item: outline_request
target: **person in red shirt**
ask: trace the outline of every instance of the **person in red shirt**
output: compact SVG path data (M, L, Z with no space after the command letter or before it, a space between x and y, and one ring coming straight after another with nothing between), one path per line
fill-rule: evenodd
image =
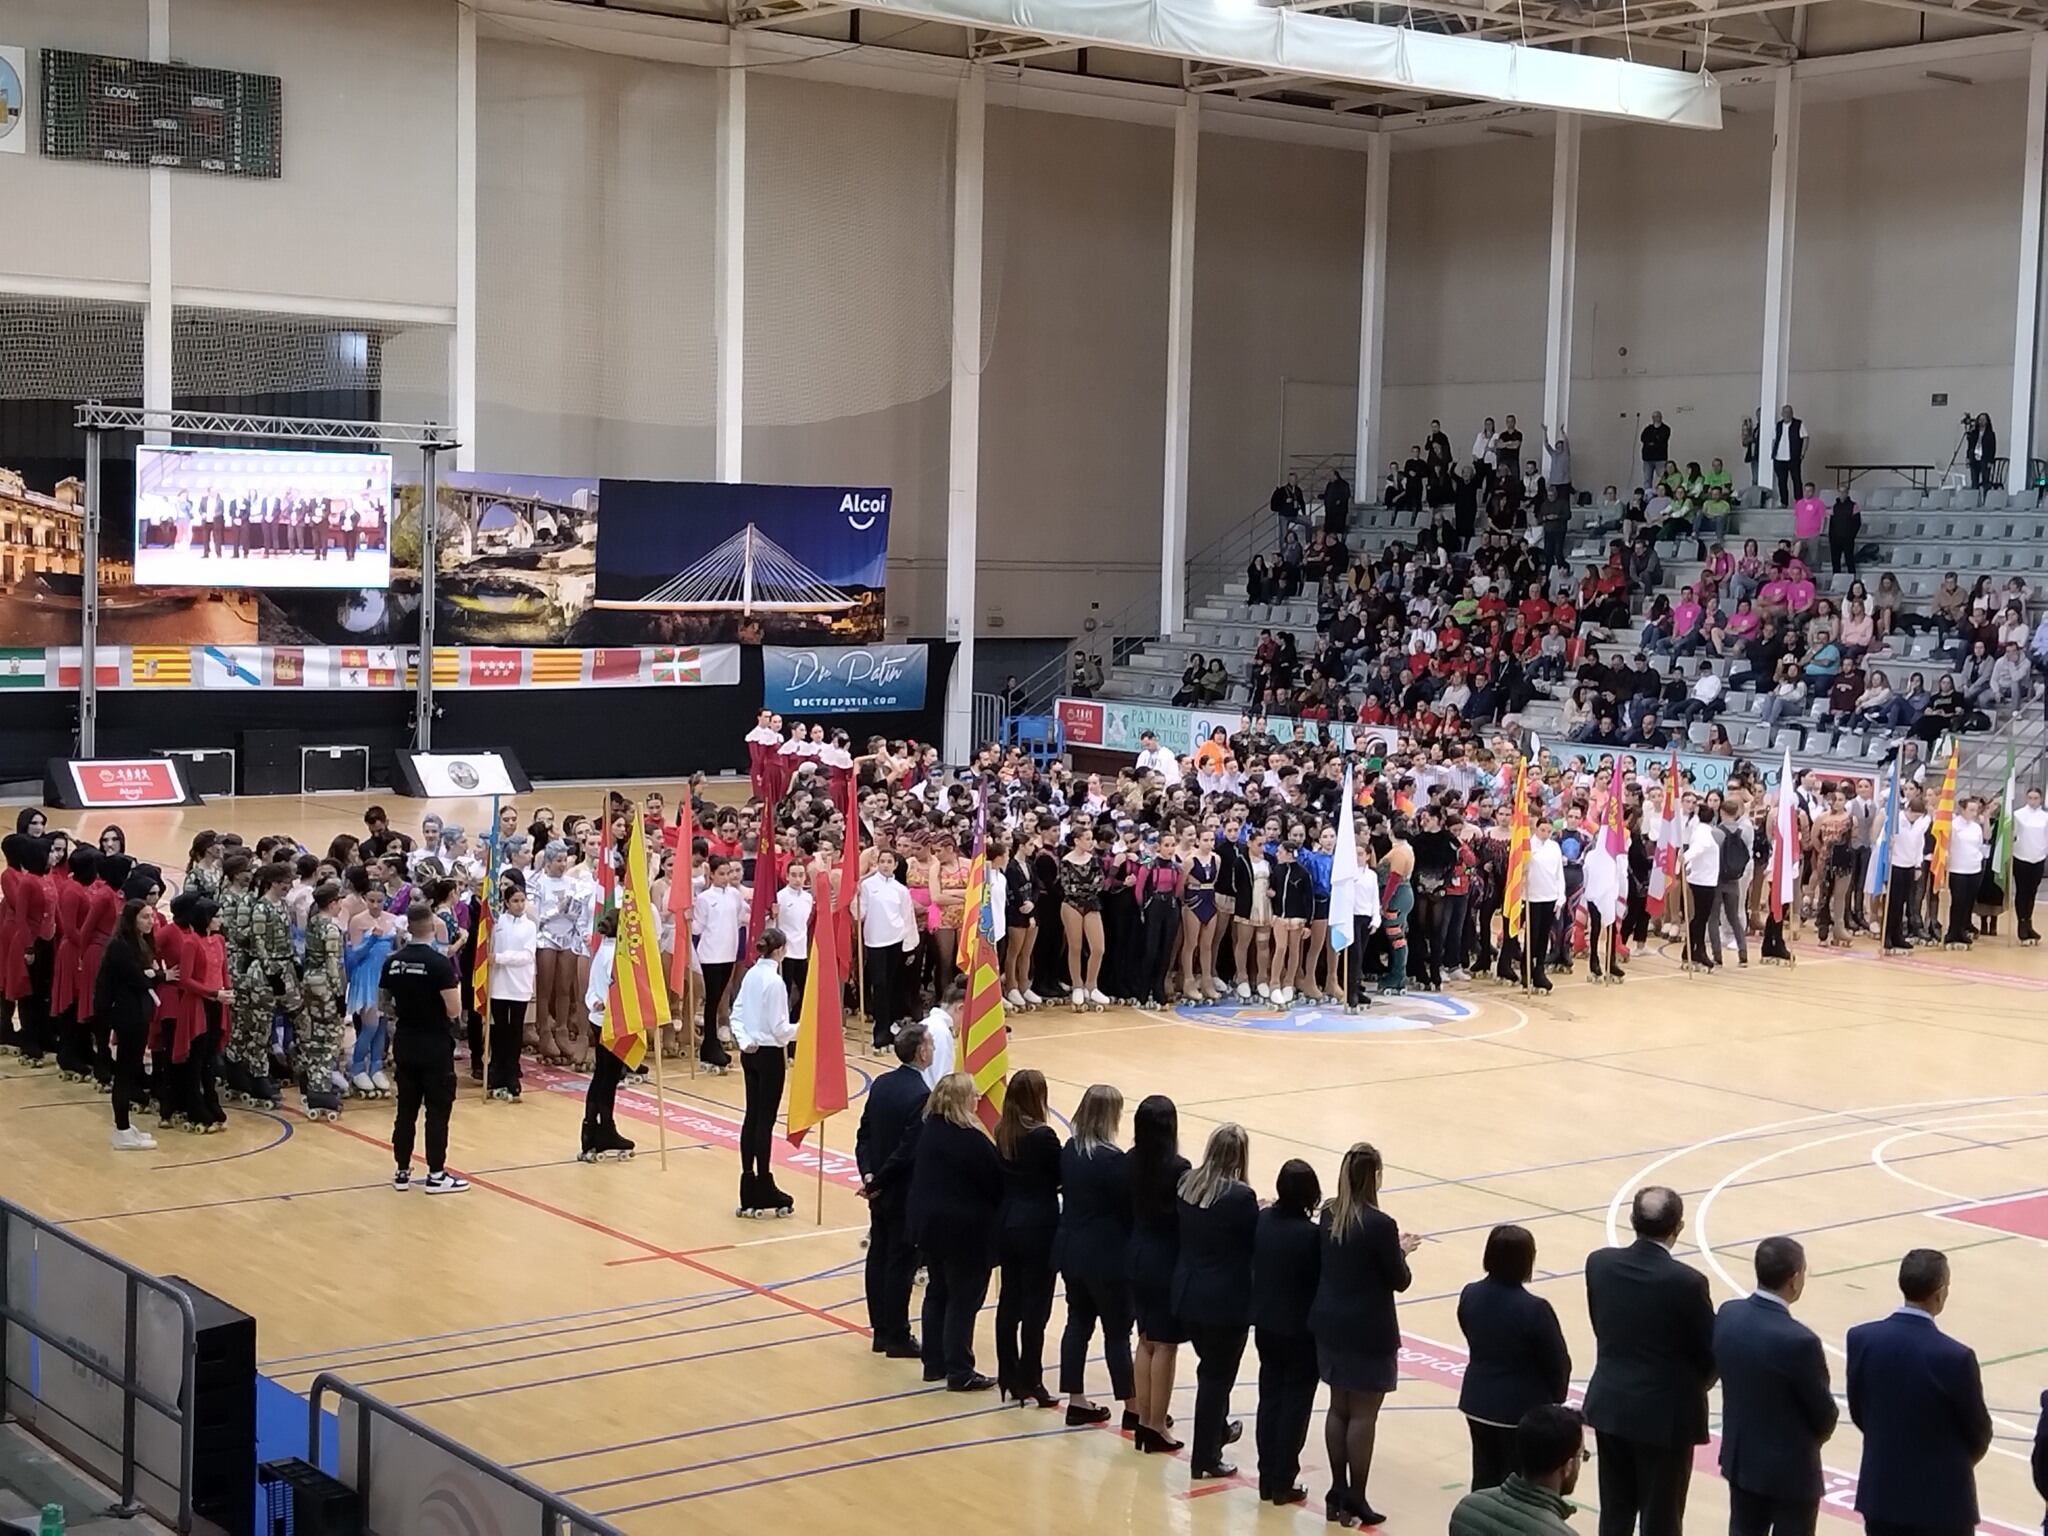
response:
M219 908L214 899L195 890L184 892L172 902L173 917L180 930L181 971L175 987L176 1013L171 1039L173 1087L163 1096L175 1120L194 1133L218 1133L227 1123L217 1089L217 1063L226 1037L226 1011L234 999L227 976L225 941L219 930Z
M77 1069L80 1081L88 1074L103 1091L112 1091L114 1066L110 1028L100 1024L93 1016L94 989L105 945L112 938L124 903L123 888L133 868L134 860L125 855L98 858L96 883L89 888L89 900L79 932L79 957L74 1036L82 1063Z
M1525 629L1534 630L1539 628L1548 621L1550 614L1550 605L1539 592L1533 591L1520 604L1518 609Z
M51 844L24 829L4 839L6 869L0 880L0 993L12 1004L14 1039L25 1067L41 1067L49 1044L48 1009L54 915L52 892L47 876ZM18 824L25 829L43 825L40 811L23 813Z
M68 866L71 878L56 890L54 898L55 948L49 999L50 1018L61 1079L68 1082L86 1080L93 1071L89 1039L79 1027L79 1011L90 1014L93 976L81 974L82 952L100 860L97 850L83 845L72 852Z

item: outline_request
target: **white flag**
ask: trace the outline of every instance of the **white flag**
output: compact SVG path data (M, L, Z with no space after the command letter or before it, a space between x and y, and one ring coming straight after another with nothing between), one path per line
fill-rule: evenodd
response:
M1785 913L1794 913L1801 862L1797 833L1797 816L1794 773L1788 744L1785 750L1778 790L1775 833L1778 851L1776 856L1779 904Z
M1332 952L1343 953L1355 940L1354 915L1361 877L1355 839L1354 803L1351 768L1347 767L1344 775L1335 849L1332 862L1331 900L1328 934Z
M1603 923L1611 925L1616 919L1619 909L1621 886L1621 862L1627 854L1616 855L1605 850L1603 837L1596 832L1583 859L1583 894L1587 904L1597 911Z

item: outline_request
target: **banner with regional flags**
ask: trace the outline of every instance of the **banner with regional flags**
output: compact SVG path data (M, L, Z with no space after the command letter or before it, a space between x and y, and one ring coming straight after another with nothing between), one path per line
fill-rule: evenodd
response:
M95 684L102 689L205 689L400 690L417 686L418 648L389 646L151 645L95 648ZM432 677L437 689L737 686L741 677L738 645L593 648L436 647L431 656ZM0 648L0 689L77 690L81 681L82 650L76 647Z

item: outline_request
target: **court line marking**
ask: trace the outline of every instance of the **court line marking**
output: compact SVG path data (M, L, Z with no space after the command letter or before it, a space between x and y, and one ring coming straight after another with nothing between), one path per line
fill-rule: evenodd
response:
M736 1328L789 1320L786 1313L772 1311L748 1317L674 1328L612 1340L574 1343L561 1348L534 1351L529 1353L450 1364L417 1371L405 1371L372 1378L350 1378L356 1386L377 1387L399 1382L421 1380L599 1351ZM562 1336L542 1334L531 1342Z
M1891 1147L1899 1143L1942 1132L1930 1129L1913 1129L1899 1132L1887 1138L1871 1150L1869 1160L1876 1168L1899 1181L1959 1204L1982 1203L1969 1196L1933 1185L1900 1172L1885 1155ZM1958 1128L1976 1130L2035 1130L2039 1120L2025 1123L1992 1120L1970 1122ZM2037 1116L2048 1111L2035 1111Z
M871 1330L864 1325L807 1304L755 1282L716 1268L688 1255L672 1253L651 1242L486 1178L470 1177L471 1184L651 1254L658 1254L716 1279L758 1295L767 1296L792 1309L819 1318L860 1337L871 1337ZM337 1122L328 1124L327 1129L390 1152L391 1143Z
M632 1372L717 1358L837 1337L831 1331L821 1331L772 1340L582 1372L571 1375L503 1385L405 1402L395 1405L408 1411L517 1392L558 1386L573 1382L598 1379Z
M862 1224L830 1229L813 1228L781 1235L656 1254L647 1254L606 1261L606 1267L622 1267L658 1261L662 1259L736 1250L867 1231L870 1226Z

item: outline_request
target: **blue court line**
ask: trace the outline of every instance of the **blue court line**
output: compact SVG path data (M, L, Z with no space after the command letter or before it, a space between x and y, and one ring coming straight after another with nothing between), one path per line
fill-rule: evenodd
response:
M1015 1410L1006 1402L962 1412L861 1430L820 1439L803 1441L711 1458L649 1473L624 1476L566 1487L554 1490L566 1497L703 1470L712 1467L758 1459L972 1419Z
M269 1152L289 1141L295 1133L292 1123L282 1115L255 1111L255 1118L268 1119L277 1125L279 1133L274 1139L262 1145L209 1158L183 1162L154 1165L154 1171L162 1172L213 1165Z
M745 1287L732 1287L709 1292L690 1293L684 1296L581 1313L563 1314L563 1321L649 1306L659 1309L628 1317L611 1317L566 1329L549 1329L517 1337L487 1339L468 1344L425 1349L412 1353L340 1360L335 1356L350 1354L348 1350L333 1352L324 1351L284 1357L265 1366L281 1379L298 1375L313 1375L329 1369L349 1371L414 1359L435 1358L448 1354L560 1338L572 1334L630 1325L698 1310L756 1294ZM835 1276L864 1262L858 1259L823 1271L765 1285L762 1290L777 1291ZM357 1347L361 1349L398 1348L417 1343L432 1344L436 1339L457 1338L484 1330L460 1330L440 1335ZM447 1367L452 1371L515 1363L507 1359L497 1359ZM330 1362L276 1372L273 1367L302 1359ZM498 1329L523 1327L557 1321L549 1317L492 1326ZM612 1343L637 1342L666 1335L652 1334ZM857 1296L826 1310L832 1310L861 1299ZM612 1344L592 1344L578 1348L604 1348ZM386 1381L408 1379L401 1375L381 1379ZM513 1358L517 1359L544 1357L539 1355ZM415 1373L429 1376L441 1372Z
M672 1365L825 1339L847 1337L843 1329L835 1328L827 1331L698 1353L645 1361L560 1377L503 1385L408 1402L397 1405L409 1411L506 1393L538 1389Z
M953 1451L971 1449L1011 1442L1087 1432L1081 1428L1070 1429L1063 1426L989 1437L979 1440L903 1450L850 1460L819 1467L733 1483L665 1498L650 1500L595 1512L602 1518L608 1519L642 1510L829 1473Z

